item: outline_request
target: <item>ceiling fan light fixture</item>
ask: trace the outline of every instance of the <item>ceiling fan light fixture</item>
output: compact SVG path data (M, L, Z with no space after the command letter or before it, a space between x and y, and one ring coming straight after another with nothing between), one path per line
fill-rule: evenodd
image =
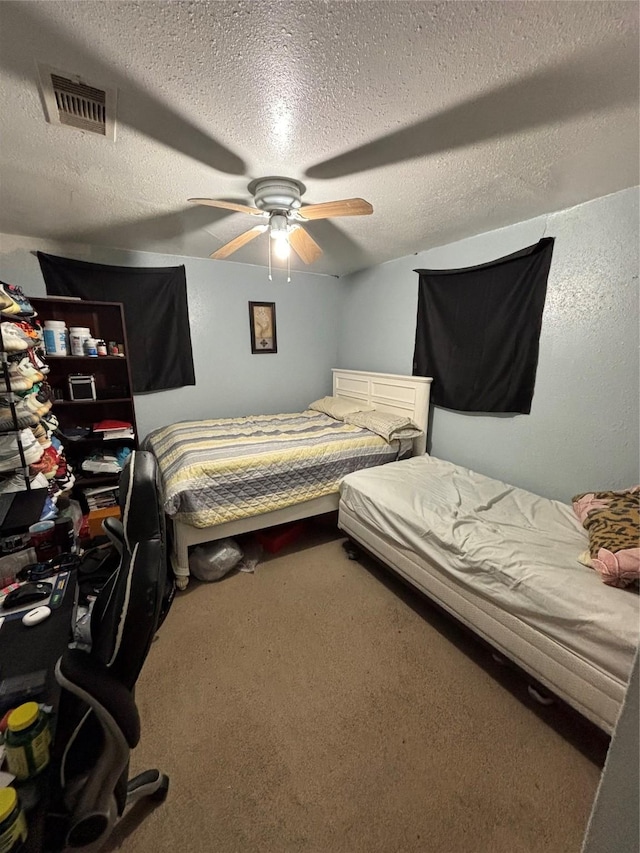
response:
M270 236L273 241L274 254L281 260L286 260L289 256L290 251L289 238L289 224L287 216L283 214L273 213L270 219Z
M269 225L271 237L275 238L279 235L283 234L286 235L289 231L289 224L287 216L284 214L278 213L271 215Z
M286 260L290 254L290 246L288 236L288 234L281 232L270 235L274 238L274 242L273 246L276 257L282 260Z

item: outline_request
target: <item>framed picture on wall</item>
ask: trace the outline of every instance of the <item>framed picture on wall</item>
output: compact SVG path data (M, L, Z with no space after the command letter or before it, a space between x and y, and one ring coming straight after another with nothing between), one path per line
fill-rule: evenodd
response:
M251 350L253 354L262 353L277 353L275 302L249 302L249 308L251 343Z

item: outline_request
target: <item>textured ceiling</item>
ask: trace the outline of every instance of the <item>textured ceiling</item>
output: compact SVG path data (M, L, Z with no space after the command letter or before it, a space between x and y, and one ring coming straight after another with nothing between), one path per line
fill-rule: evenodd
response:
M341 274L597 197L638 183L638 4L634 2L296 2L52 2L0 2L0 231L70 241L204 257L254 224L249 216L187 205L187 197L204 196L249 202L246 185L253 178L275 174L298 178L307 185L306 204L361 195L374 205L373 216L313 222L307 228L325 252L310 270ZM116 142L46 123L37 85L37 62L119 89ZM266 264L268 238L264 235L231 257L239 262Z

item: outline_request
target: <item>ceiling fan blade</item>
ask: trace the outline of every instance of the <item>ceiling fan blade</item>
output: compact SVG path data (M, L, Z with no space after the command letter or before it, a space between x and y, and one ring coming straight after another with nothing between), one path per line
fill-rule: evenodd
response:
M295 227L289 234L289 242L291 246L305 264L310 264L316 261L322 254L322 250L313 238L301 227Z
M124 249L136 249L136 247L148 245L154 241L163 240L164 247L170 247L173 254L189 255L184 240L189 241L195 235L201 236L204 243L208 238L210 244L211 234L206 234L206 228L224 220L229 215L222 211L186 205L177 210L153 216L142 216L120 219L80 229L68 227L62 227L56 231L56 237L69 240L73 237L84 240L91 244L120 246Z
M257 208L252 207L242 204L206 198L189 198L188 202L195 204L205 205L218 208L254 215L262 216L265 214Z
M307 220L313 220L344 216L349 216L368 215L373 213L373 208L371 204L363 199L359 198L354 198L334 201L302 207L298 212L300 216Z
M265 232L268 226L264 225L258 225L240 235L224 245L209 256L213 259L224 259L238 250L261 234Z

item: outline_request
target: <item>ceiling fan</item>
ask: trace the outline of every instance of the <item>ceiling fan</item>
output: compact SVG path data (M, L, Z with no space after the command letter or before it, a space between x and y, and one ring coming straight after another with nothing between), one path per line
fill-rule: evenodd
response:
M303 227L304 222L340 216L370 215L373 211L373 206L362 198L354 198L302 206L301 197L306 191L304 184L294 179L282 177L267 177L254 180L248 185L248 191L254 198L255 207L237 203L205 198L189 198L188 202L249 214L262 220L260 224L256 225L224 245L209 256L214 259L225 259L267 230L273 241L274 254L281 259L288 259L292 248L305 264L311 264L321 256L322 249Z

